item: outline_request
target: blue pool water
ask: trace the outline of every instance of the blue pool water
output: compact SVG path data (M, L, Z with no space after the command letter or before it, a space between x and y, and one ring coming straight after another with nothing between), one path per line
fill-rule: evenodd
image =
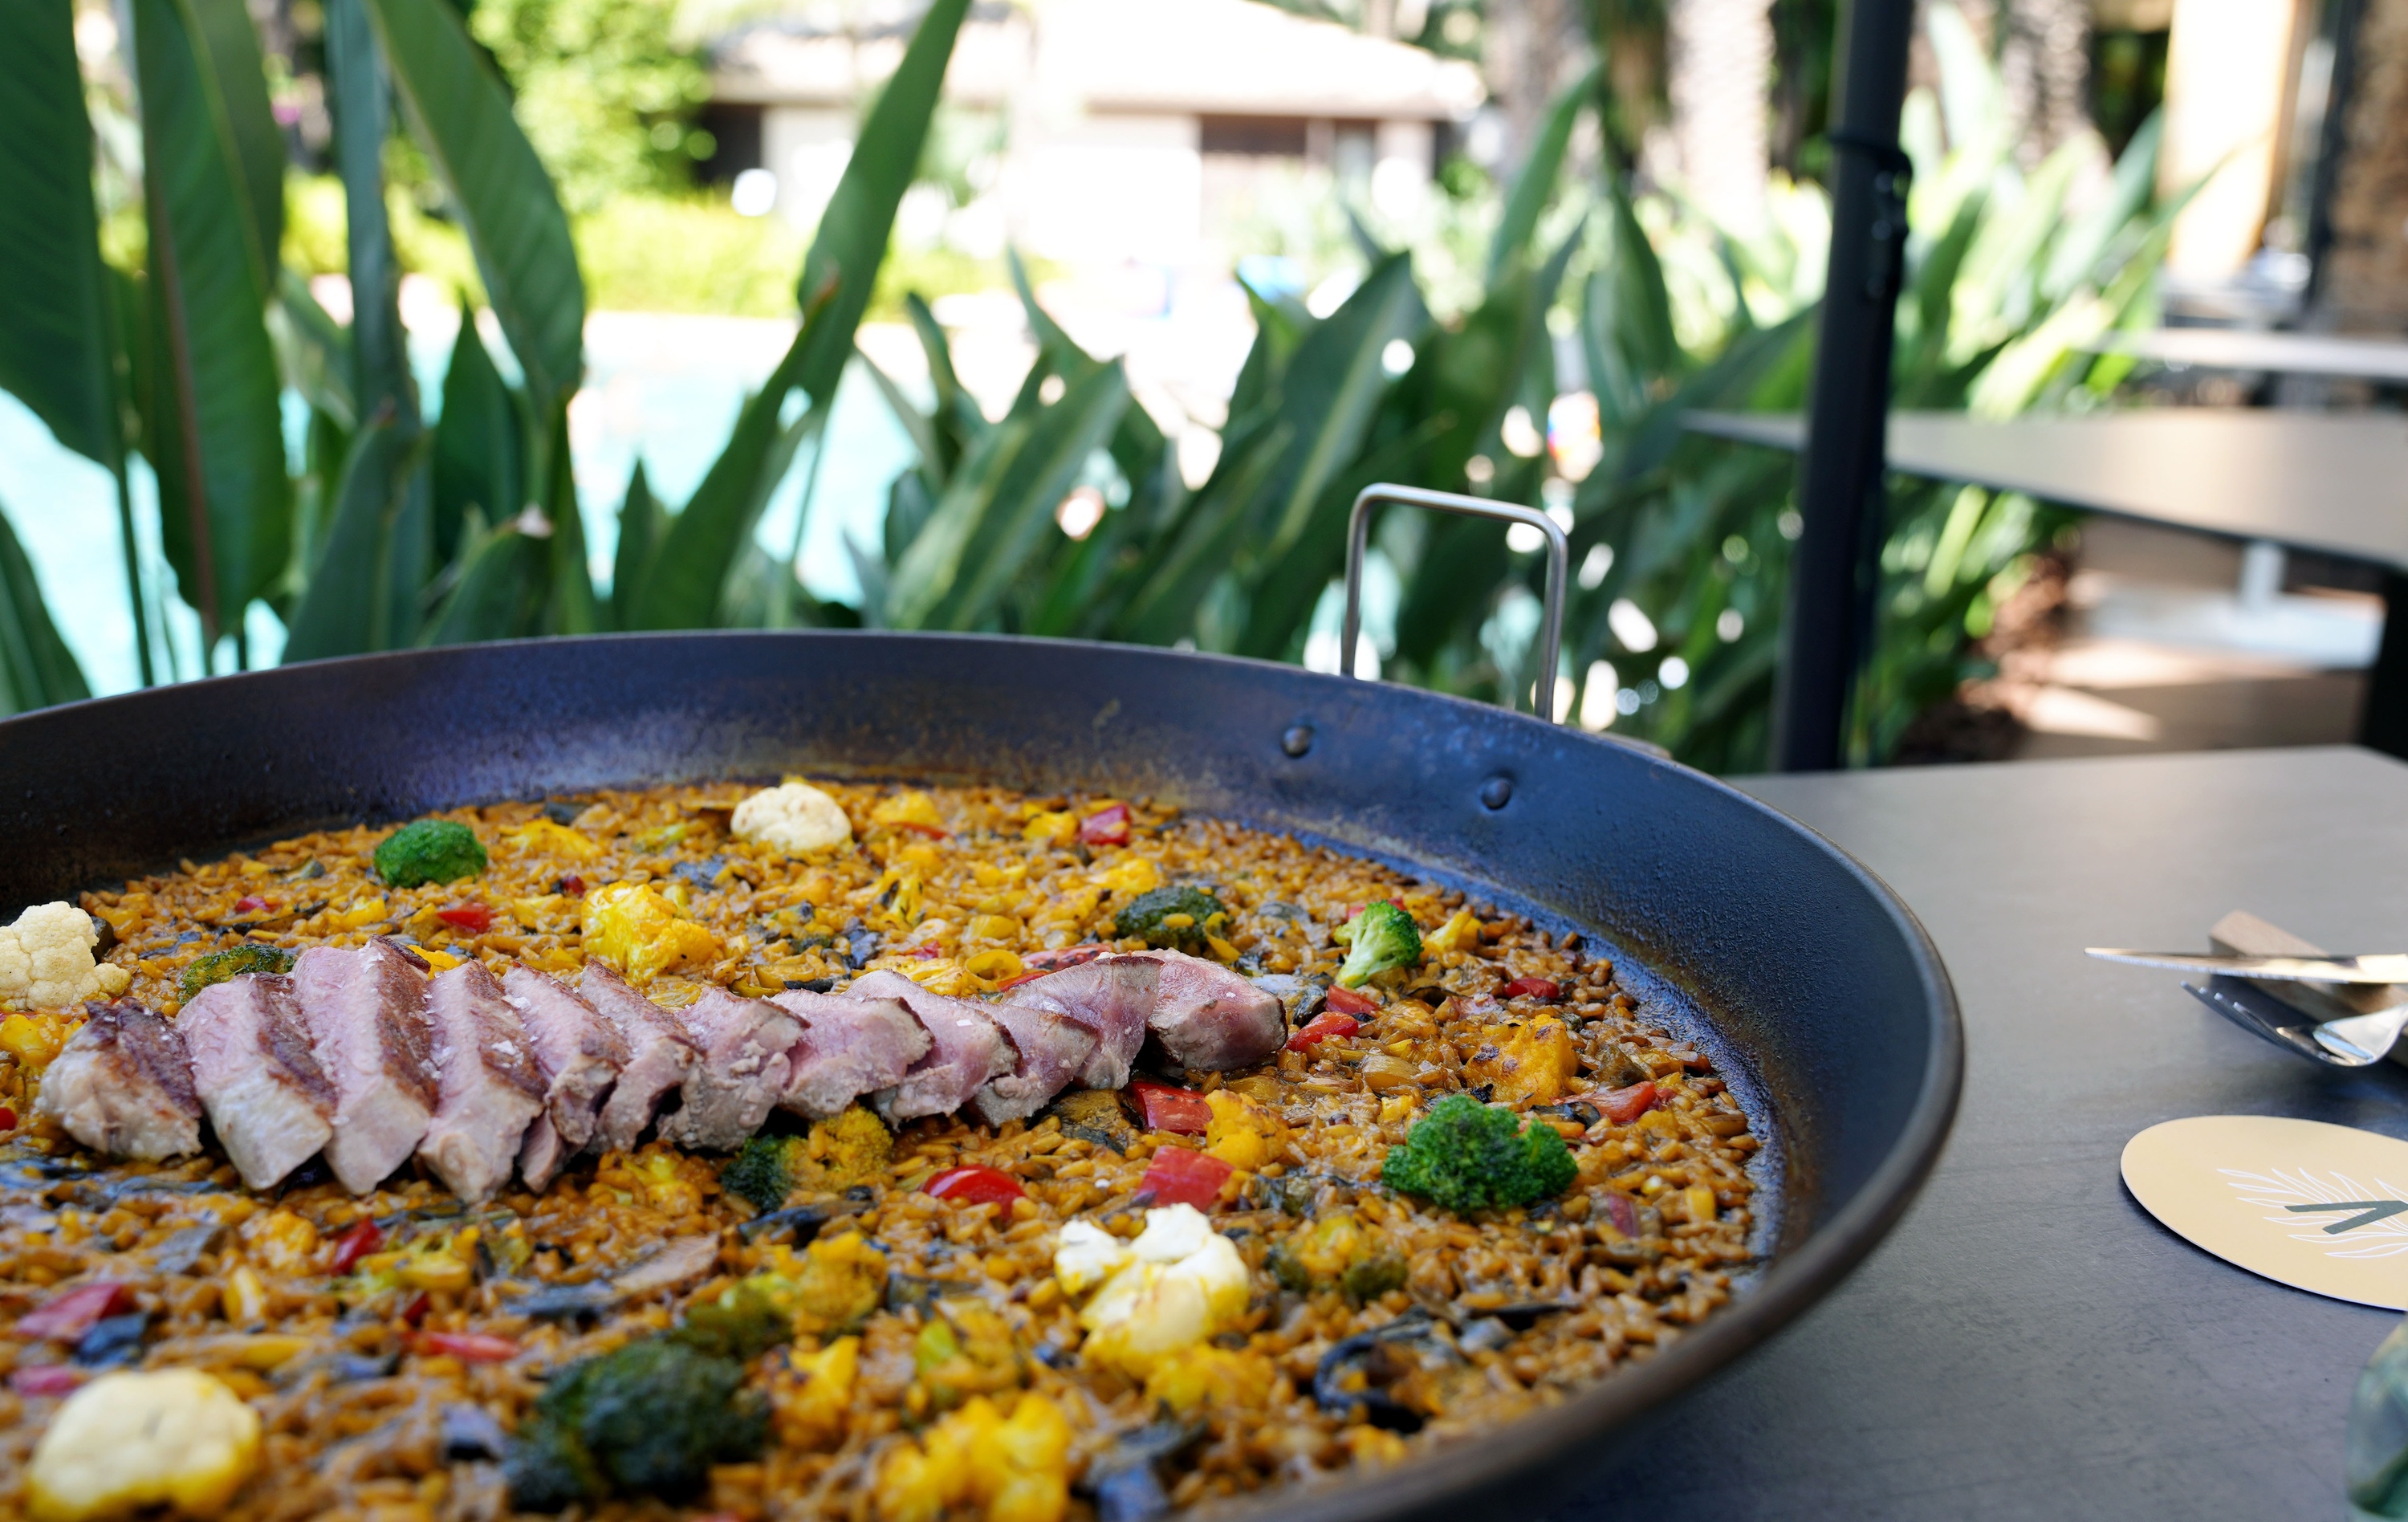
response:
M713 461L746 395L771 371L792 334L787 324L742 320L600 313L588 323L586 388L572 410L572 443L580 508L597 583L607 586L619 502L634 463L641 458L656 496L681 504ZM124 578L113 485L106 471L56 444L44 425L12 397L0 392L0 504L32 560L55 619L96 695L126 691L138 685L138 667ZM912 460L909 438L857 365L841 382L826 433L829 447L800 549L804 582L819 596L857 602L858 588L842 538L875 544L891 480ZM774 555L790 549L811 456L807 445L770 501L755 535ZM436 412L452 336L439 332L412 337L412 361L429 413ZM168 623L180 675L200 674L197 618L170 596ZM282 646L282 629L271 611L255 604L247 622L254 665L271 664ZM169 585L156 541L152 483L137 464L135 490L146 557ZM299 402L288 396L293 449L298 458Z

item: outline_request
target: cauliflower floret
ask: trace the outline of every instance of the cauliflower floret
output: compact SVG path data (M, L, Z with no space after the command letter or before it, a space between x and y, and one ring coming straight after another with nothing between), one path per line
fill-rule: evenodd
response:
M222 1509L258 1466L262 1426L257 1414L219 1379L194 1370L171 1369L153 1371L107 1373L76 1392L56 1413L27 1470L31 1515L40 1522L86 1522L164 1503L189 1516L206 1516Z
M1242 1314L1250 1297L1248 1271L1234 1243L1212 1230L1209 1219L1192 1206L1182 1204L1147 1211L1147 1228L1116 1256L1093 1239L1104 1234L1082 1222L1066 1228L1055 1256L1056 1278L1071 1292L1102 1275L1101 1284L1079 1315L1088 1331L1087 1355L1141 1380L1164 1356L1206 1341Z
M131 979L122 968L93 961L98 936L90 915L68 903L57 901L26 909L12 925L0 929L0 1001L17 1007L47 1010L71 1009L89 998L115 997L124 992Z
M1090 1222L1075 1221L1063 1228L1054 1259L1055 1276L1065 1291L1074 1296L1098 1285L1132 1258L1129 1249L1117 1239Z
M800 855L850 842L852 836L850 821L839 804L826 793L802 783L789 783L755 793L742 800L732 812L731 828L737 840L767 844L789 855Z

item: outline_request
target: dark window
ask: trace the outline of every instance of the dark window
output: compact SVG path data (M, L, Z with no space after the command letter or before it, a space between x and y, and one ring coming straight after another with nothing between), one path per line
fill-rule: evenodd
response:
M1302 117L1207 116L1200 118L1200 151L1206 154L1304 157L1308 151L1308 125Z
M698 125L711 136L714 151L696 164L697 178L708 183L727 183L744 170L764 166L763 132L763 108L752 104L713 103L706 105L699 114Z

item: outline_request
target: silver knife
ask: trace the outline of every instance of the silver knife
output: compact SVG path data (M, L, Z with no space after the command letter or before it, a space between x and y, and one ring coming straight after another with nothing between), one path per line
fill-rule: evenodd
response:
M2408 954L2384 954L2326 957L2243 955L2150 952L2115 948L2086 948L2088 955L2101 959L2133 965L2264 980L2366 984L2408 984Z

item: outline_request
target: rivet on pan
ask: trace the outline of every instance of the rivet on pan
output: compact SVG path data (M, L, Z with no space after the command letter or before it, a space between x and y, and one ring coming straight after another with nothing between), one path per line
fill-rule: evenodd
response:
M1489 778L1483 783L1480 793L1480 797L1484 806L1492 811L1500 810L1509 802L1512 795L1513 785L1511 778L1500 774Z
M1314 740L1314 732L1311 725L1298 724L1286 729L1281 739L1282 750L1292 758L1301 758L1310 752Z

